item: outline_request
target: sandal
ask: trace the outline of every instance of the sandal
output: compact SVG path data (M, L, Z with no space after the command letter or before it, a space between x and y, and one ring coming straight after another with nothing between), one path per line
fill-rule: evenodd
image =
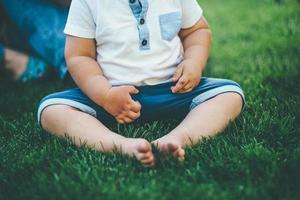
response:
M33 80L38 80L44 78L48 71L49 67L49 65L42 60L39 59L34 57L29 57L29 60L24 72L22 73L18 79L18 81L23 82L25 82Z

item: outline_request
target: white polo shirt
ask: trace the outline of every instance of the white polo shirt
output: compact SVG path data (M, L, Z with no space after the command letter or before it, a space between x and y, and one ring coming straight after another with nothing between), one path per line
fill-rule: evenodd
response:
M97 46L97 61L100 65L106 77L112 85L133 85L137 86L146 85L153 85L165 82L170 80L183 57L183 49L181 41L178 35L180 29L192 27L202 17L202 10L196 0L72 0L67 23L64 31L66 34L83 38L95 39Z

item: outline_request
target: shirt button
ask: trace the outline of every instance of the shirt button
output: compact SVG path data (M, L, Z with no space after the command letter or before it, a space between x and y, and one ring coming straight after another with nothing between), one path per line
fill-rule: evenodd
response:
M145 23L145 19L141 18L140 20L140 24L143 25Z
M145 46L149 43L148 42L145 38L142 42L142 45Z
M132 4L135 3L136 0L130 0L128 1Z

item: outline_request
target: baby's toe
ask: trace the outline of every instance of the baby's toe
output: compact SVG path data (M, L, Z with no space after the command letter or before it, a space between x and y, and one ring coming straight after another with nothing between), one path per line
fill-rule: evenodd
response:
M180 148L178 144L174 143L170 143L167 145L168 151L169 152L173 154L174 153Z
M144 165L147 166L153 166L154 164L154 157L152 151L151 144L146 140L141 140L139 145L138 146L136 154L136 159Z
M147 166L154 166L154 157L152 154L151 156L145 159L141 160L141 163Z
M151 145L148 141L144 140L142 140L138 147L137 151L139 152L137 153L144 153L144 154L148 152L151 152Z
M184 151L181 149L177 149L176 151L172 152L172 155L175 157L183 157L184 155Z
M179 160L184 160L185 153L184 149L180 147L181 146L175 143L169 143L168 146L169 152L171 155Z
M152 157L153 155L151 151L150 151L146 153L139 153L139 157L138 155L139 158L137 159L142 160L146 160Z
M185 151L182 149L180 149L176 151L176 152L172 155L180 161L183 161L185 158Z

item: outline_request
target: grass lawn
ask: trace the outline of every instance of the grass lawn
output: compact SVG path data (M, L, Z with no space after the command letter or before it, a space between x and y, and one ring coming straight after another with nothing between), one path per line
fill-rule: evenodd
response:
M214 38L212 54L205 75L232 79L240 83L244 90L247 98L247 105L242 116L223 133L214 139L207 140L187 151L186 162L180 163L171 160L158 163L158 167L151 169L143 168L133 160L119 155L108 155L82 148L77 148L70 143L45 134L36 123L36 110L39 100L47 94L70 87L71 84L53 80L23 84L14 83L2 77L0 83L0 199L201 199L300 199L300 30L300 4L295 0L226 0L202 0L201 4L212 27ZM139 127L127 126L113 127L128 136L145 137L150 140L165 134L175 126L178 121L167 121L150 123Z

